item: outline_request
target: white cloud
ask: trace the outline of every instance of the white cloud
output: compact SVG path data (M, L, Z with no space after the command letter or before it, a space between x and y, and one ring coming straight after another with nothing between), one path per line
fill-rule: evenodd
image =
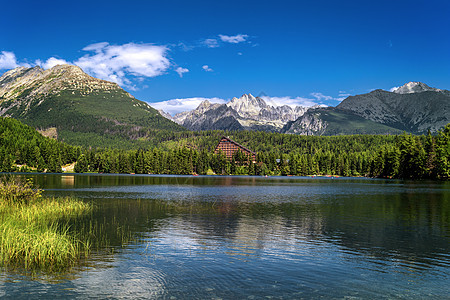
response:
M183 77L183 74L189 72L189 69L185 68L179 67L175 70L179 75L181 77Z
M306 98L300 97L296 97L294 98L289 96L281 97L276 97L262 96L261 98L267 102L267 104L274 106L280 106L287 105L292 107L299 106L310 107L319 104L313 99Z
M39 65L45 69L49 69L57 65L68 64L72 64L63 59L59 59L54 57L52 57L43 62L39 60L36 61L36 64Z
M19 65L17 62L15 54L13 52L3 51L0 54L0 70L3 69L12 69L18 67Z
M181 50L186 52L194 49L195 47L195 46L184 44L186 43L180 42L179 43L175 45L171 45L171 47L179 47Z
M325 101L334 100L334 98L330 96L325 95L319 92L314 92L316 93L311 93L310 95L317 99L319 101Z
M393 92L400 88L400 86L396 86L398 87L393 87L388 91Z
M209 72L213 72L213 68L212 70L208 65L203 65L202 68L204 71Z
M326 101L336 101L340 102L344 100L349 96L351 96L351 94L347 93L344 91L339 91L338 97L334 97L325 95L319 92L311 93L310 95L314 97L317 101L321 102Z
M105 42L88 45L83 50L95 53L86 55L78 59L74 64L80 67L86 72L93 76L98 78L115 82L122 86L127 85L129 86L131 82L127 77L129 75L140 77L153 77L161 75L170 67L171 63L167 57L168 48L165 46L160 46L149 44L140 44L130 43L122 45L111 45Z
M107 42L99 42L101 43L97 43L91 44L87 46L82 49L84 51L93 51L99 53L101 52L103 48L107 47L110 44Z
M219 47L219 43L218 43L217 39L209 38L211 39L205 39L203 42L204 46L205 45L209 48L215 48Z
M223 42L236 44L241 42L245 42L248 38L249 36L244 34L240 34L233 36L222 35L220 34L219 36L220 38Z
M340 102L344 100L348 97L352 95L349 93L344 92L346 91L340 91L338 95L338 97L334 98L333 99Z
M172 115L174 115L181 112L193 110L193 109L197 108L202 101L207 100L213 103L218 103L223 104L227 102L223 99L214 97L215 98L192 97L194 98L187 98L173 99L165 101L158 102L152 103L147 103L156 109L160 109Z

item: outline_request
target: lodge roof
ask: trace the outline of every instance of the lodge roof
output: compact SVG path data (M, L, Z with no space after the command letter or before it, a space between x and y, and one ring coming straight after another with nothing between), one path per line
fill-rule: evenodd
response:
M228 137L224 136L222 136L221 141L220 139L218 146L222 140L225 139L232 143L248 152L252 153L252 154L256 155L256 152L253 151L241 145ZM216 148L217 149L218 145Z

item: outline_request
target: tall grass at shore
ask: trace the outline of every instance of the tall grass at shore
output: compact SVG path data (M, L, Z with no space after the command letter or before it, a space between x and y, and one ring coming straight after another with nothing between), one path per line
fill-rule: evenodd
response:
M23 267L27 269L37 268L41 269L60 270L71 266L78 260L88 254L90 250L89 237L79 235L71 231L67 220L85 215L92 211L92 206L74 198L45 198L41 196L41 190L33 188L30 181L21 181L17 179L4 179L0 180L0 264L9 267Z

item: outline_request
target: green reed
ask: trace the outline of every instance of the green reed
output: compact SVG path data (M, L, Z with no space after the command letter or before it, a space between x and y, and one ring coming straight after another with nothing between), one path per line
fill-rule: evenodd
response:
M73 232L68 224L68 220L80 217L92 211L92 205L73 198L45 198L41 196L41 190L33 188L31 182L14 179L0 179L0 265L11 267L19 267L29 269L37 268L41 269L58 270L72 266L80 259L89 254L91 244L86 235L81 235Z

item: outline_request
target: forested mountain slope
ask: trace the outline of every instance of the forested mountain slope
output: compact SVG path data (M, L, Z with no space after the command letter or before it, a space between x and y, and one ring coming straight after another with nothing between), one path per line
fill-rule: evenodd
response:
M174 147L168 148L160 147L147 150L89 149L74 147L40 135L36 130L12 118L0 118L0 172L21 171L33 171L62 172L61 165L75 163L74 172L129 173L152 174L214 174L235 175L329 175L352 176L378 176L382 177L448 179L450 175L450 123L435 136L430 135L414 136L409 134L395 135L353 135L324 137L291 135L275 133L240 131L230 132L231 137L249 148L258 152L255 163L251 162L246 156L238 152L229 161L223 153L213 153L212 149L219 139L215 131L204 135L190 136L178 136L180 143L184 137L191 144L185 145L179 143Z
M72 146L43 136L33 128L24 124L17 120L10 118L0 117L0 172L7 172L21 170L16 165L22 166L22 170L30 169L32 168L40 172L46 169L50 172L62 172L61 166L72 163L76 161L81 152L81 148Z
M70 143L88 146L118 146L122 143L132 142L144 139L158 131L163 130L174 132L184 130L184 128L163 117L153 108L146 103L136 99L114 83L94 78L83 72L79 67L68 65L59 65L45 71L39 67L29 68L20 67L7 72L0 77L0 115L13 117L26 123L36 128L44 129L52 127L56 128L59 139Z

